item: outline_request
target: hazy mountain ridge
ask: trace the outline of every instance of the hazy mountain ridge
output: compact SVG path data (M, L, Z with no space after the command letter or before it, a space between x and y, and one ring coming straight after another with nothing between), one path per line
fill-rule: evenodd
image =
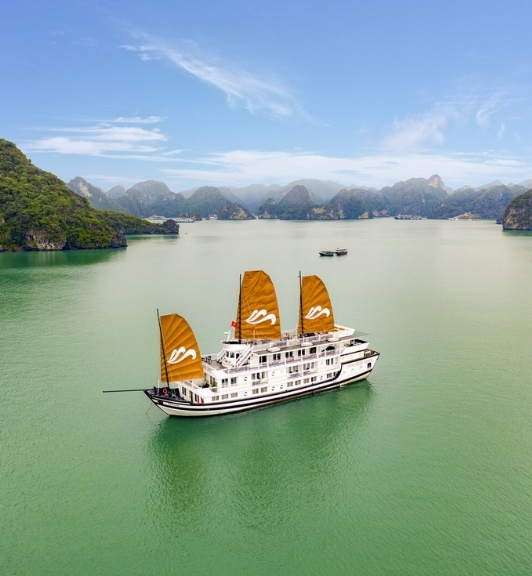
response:
M66 184L68 188L80 196L87 198L92 206L97 209L121 212L126 212L121 205L108 196L103 190L89 183L80 177L76 177Z
M429 216L441 199L449 196L443 188L443 182L439 176L435 175L428 179L413 178L404 182L399 182L391 187L386 187L378 191L356 188L349 190L344 188L340 190L326 203L316 203L307 188L301 185L295 185L278 203L271 197L258 209L259 217L277 217L281 219L348 219L382 217L391 215L406 214Z
M107 209L125 213L138 217L145 218L155 214L170 218L182 216L189 216L199 218L206 218L214 214L221 219L250 219L254 217L246 208L226 197L216 187L208 186L197 188L188 199L181 193L173 193L164 182L149 180L137 183L126 190L122 187L116 186L110 190L115 194L123 191L122 195L111 199L99 188L87 182L82 177L76 177L70 181L68 185L70 189L80 196L87 198L93 207Z
M494 219L500 219L503 215L506 208L514 197L526 191L525 188L519 185L513 185L511 188L503 184L499 184L489 183L486 188L475 189L471 188L462 188L442 200L435 208L430 218L445 219L457 216L466 213L470 213L479 218Z
M440 176L436 174L428 178L412 178L378 190L370 187L358 186L345 187L335 182L312 179L300 179L285 186L254 184L242 188L205 186L178 193L172 192L164 182L149 180L137 183L126 190L118 185L109 190L116 198L110 198L99 188L78 177L68 183L77 193L88 198L94 207L111 209L141 217L157 214L167 217L188 216L203 218L216 215L221 219L251 218L253 213L262 218L301 219L337 219L382 217L409 214L432 218L447 218L470 212L481 218L500 218L511 199L527 189L520 184L503 185L497 180L476 188L465 186L454 191L445 185Z

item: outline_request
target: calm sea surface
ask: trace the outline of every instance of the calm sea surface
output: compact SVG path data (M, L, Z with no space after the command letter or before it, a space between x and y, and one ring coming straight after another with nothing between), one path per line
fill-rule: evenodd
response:
M361 574L425 575L532 574L532 234L504 233L493 222L405 221L384 220L348 222L208 221L181 226L180 238L131 238L127 250L0 254L0 574L246 575ZM166 418L142 393L102 394L103 389L152 387L158 378L158 335L156 312L184 314L194 329L203 353L215 353L236 312L240 272L264 268L276 285L283 329L297 325L298 273L319 275L329 288L337 322L371 333L371 346L383 354L369 380L342 390L239 415L192 420ZM318 258L319 249L349 248L348 257Z

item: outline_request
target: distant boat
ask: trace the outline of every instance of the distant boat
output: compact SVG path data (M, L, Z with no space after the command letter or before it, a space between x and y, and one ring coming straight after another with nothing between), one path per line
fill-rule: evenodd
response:
M464 214L450 218L447 219L453 221L460 220L475 220L476 218L477 217L473 214L468 212L464 213Z
M328 257L332 257L336 254L335 253L334 251L320 251L319 254L321 256Z
M176 217L178 218L173 218L174 221L178 223L192 223L195 221L194 218L188 217Z
M156 221L164 220L168 219L164 216L157 215L153 215L151 216L146 218L146 220L151 221Z
M336 255L339 256L346 255L348 254L348 250L344 248L337 248L335 252Z
M400 214L394 217L394 218L398 220L422 220L422 217L418 215L406 215Z
M176 314L163 315L159 318L161 371L157 387L143 391L155 405L168 415L185 417L221 415L262 407L341 387L367 378L372 371L379 357L379 353L369 348L369 342L351 328L336 324L328 292L322 281L317 276L305 276L300 281L299 319L297 328L281 331L278 305L274 286L269 276L262 271L246 271L241 283L236 320L231 323L235 333L227 332L219 353L202 356L192 329L184 318Z

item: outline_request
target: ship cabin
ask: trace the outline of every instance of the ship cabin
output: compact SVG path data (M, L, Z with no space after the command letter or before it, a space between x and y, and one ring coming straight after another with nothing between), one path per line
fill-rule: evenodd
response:
M179 395L183 400L196 404L208 404L246 398L257 397L287 390L308 387L315 383L334 380L339 373L343 364L348 363L353 366L367 362L365 369L371 370L374 352L368 349L368 343L364 338L365 334L357 333L351 328L335 325L333 331L325 334L307 334L298 337L296 330L282 332L282 338L278 341L248 341L228 340L222 342L222 350L216 355L202 356L204 372L204 378L177 383Z

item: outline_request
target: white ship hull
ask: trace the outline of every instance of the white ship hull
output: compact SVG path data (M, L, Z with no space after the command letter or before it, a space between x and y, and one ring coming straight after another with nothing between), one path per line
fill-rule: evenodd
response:
M224 349L218 356L233 349L241 351L241 358L246 358L240 367L235 360L235 367L216 361L214 356L204 358L205 382L185 382L171 383L170 387L158 387L145 392L154 404L169 416L189 417L212 416L234 413L272 405L335 389L367 378L379 357L379 353L368 349L368 342L353 338L354 330L338 327L339 338L328 334L329 338L322 336L320 341L301 340L296 343L287 336L285 342L278 342L279 347L269 347L255 343L241 344L234 342L224 343ZM258 374L262 377L259 381L252 379ZM226 388L220 388L224 380ZM287 359L278 359L285 354ZM235 379L234 385L228 384ZM210 381L211 387L205 387Z
M314 386L303 390L274 394L269 397L265 397L255 400L251 398L246 400L238 400L224 404L207 406L205 405L198 405L155 396L151 390L146 392L149 398L164 412L170 416L189 417L212 416L235 413L268 406L279 403L293 400L318 393L332 390L366 379L370 372L366 373L348 381L336 382Z

